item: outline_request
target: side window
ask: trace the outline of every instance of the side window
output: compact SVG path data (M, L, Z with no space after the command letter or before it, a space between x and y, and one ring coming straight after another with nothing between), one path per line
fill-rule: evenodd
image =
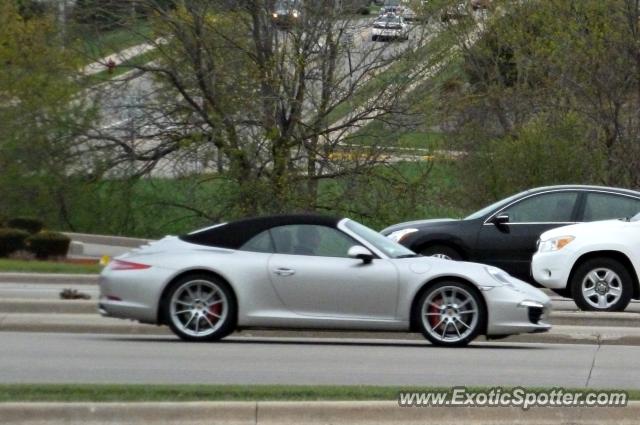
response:
M591 192L587 194L583 218L584 221L592 221L631 217L640 212L640 200L630 197L604 193Z
M531 223L540 222L544 223L551 222L571 222L573 210L578 196L578 192L555 192L534 196L526 199L502 211L503 214L508 214L510 223Z
M272 235L277 253L299 255L335 257L347 257L348 248L358 243L348 236L336 229L324 226L314 225L290 225L288 226L282 226L271 229L271 235Z
M247 251L266 253L271 253L275 252L272 239L268 230L260 233L252 238L239 248L240 250Z

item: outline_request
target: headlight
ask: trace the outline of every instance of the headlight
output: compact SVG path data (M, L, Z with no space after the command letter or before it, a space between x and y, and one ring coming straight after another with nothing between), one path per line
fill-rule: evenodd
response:
M298 11L293 11L293 13L292 14L294 18L298 18L299 14Z
M507 273L500 269L495 267L488 266L484 268L494 279L506 285L512 285L511 280L510 282L510 277Z
M272 14L273 18L277 19L278 17L278 13L274 13Z
M557 251L563 249L567 245L572 242L575 238L574 236L561 236L559 237L552 238L545 241L541 241L538 248L538 252L548 252Z
M407 236L418 231L418 229L412 228L406 228L408 229L404 229L392 232L387 237L397 243L398 243Z
M521 292L519 288L511 281L511 276L504 271L498 268L490 266L486 266L485 269L488 273L490 275L498 282L507 287L517 292Z

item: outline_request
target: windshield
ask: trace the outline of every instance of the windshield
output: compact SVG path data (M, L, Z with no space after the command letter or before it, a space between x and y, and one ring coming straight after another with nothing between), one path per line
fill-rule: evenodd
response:
M505 199L496 202L466 217L465 220L470 220L477 219L481 218L495 210L509 203L528 192L529 191L525 191L511 196Z
M384 253L391 258L413 257L417 256L414 252L397 243L396 243L379 233L363 225L352 220L347 220L345 226L350 230Z
M628 220L631 222L633 222L640 221L640 213L639 213L635 215Z
M276 10L290 10L299 8L299 0L280 0L276 2L275 7Z
M276 3L276 7L286 8L289 7L294 7L298 6L299 0L278 0Z
M376 23L381 24L400 24L400 18L395 16L386 16L379 19L378 19Z

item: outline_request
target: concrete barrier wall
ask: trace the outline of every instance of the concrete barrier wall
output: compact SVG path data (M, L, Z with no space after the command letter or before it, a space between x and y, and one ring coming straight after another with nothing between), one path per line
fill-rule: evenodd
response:
M495 407L419 407L401 408L395 401L377 402L344 402L195 402L173 403L0 403L0 417L3 424L111 424L116 423L139 424L168 424L245 425L331 424L336 425L401 424L405 425L422 424L455 425L462 424L533 424L537 425L586 424L592 425L613 424L620 425L637 424L640 413L640 403L632 402L629 406L616 408L580 407L552 408L532 408L526 411L519 408Z

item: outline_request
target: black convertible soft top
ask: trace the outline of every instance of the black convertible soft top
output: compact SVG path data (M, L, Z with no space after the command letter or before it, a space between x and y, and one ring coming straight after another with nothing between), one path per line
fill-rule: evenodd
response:
M335 228L342 219L334 217L328 216L309 214L300 214L296 215L284 215L268 216L249 218L223 224L203 229L186 235L180 236L181 240L195 244L232 249L238 249L256 235L268 229L279 226L290 225L321 225Z

